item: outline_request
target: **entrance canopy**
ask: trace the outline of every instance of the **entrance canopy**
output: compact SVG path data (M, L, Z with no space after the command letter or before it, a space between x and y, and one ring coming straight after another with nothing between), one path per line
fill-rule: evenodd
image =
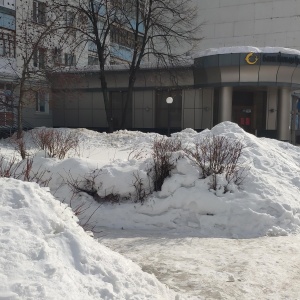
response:
M195 85L199 87L208 86L283 86L296 90L300 88L300 51L294 49L265 47L266 48L246 47L226 47L228 48L211 49L201 52L194 56L194 75Z

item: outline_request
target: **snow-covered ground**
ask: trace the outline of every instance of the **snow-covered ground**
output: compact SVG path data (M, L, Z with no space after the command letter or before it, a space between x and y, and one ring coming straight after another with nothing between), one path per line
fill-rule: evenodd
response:
M69 153L67 158L61 160L49 158L33 144L31 134L27 132L25 139L28 150L34 156L33 171L42 174L44 179L49 179L50 194L32 184L6 179L1 180L2 193L0 197L2 230L0 245L6 252L1 251L1 268L3 299L59 299L63 297L69 299L159 299L175 299L176 293L157 282L154 276L145 274L135 265L98 244L77 226L70 212L53 197L72 207L85 229L93 230L101 243L123 254L141 266L144 271L154 274L160 281L178 292L177 299L282 299L300 299L299 243L300 219L300 149L290 144L270 139L258 138L245 132L235 124L226 121L199 134L190 128L172 135L172 139L180 139L184 146L190 146L209 135L222 135L242 142L245 146L241 162L248 170L242 186L228 185L229 192L223 194L225 181L222 177L217 191L209 189L211 178L200 179L199 169L188 159L177 154L178 160L171 176L165 180L161 191L152 193L143 204L134 202L136 195L134 185L137 175L146 189L149 183L147 175L152 162L150 155L154 139L160 138L157 134L125 131L119 131L112 134L99 133L83 129L76 130L80 136L80 146L78 150ZM107 198L115 199L118 203L99 203L92 197L83 192L74 194L66 182L83 185L90 179L97 192L96 200ZM6 139L0 142L1 153L7 159L16 155L12 145ZM74 295L88 294L85 298L74 296L68 291L73 288L70 281L74 284ZM9 255L13 249L22 255ZM12 256L21 258L13 261ZM81 262L83 255L87 261ZM64 282L67 288L62 290Z
M300 261L300 236L263 237L252 239L234 239L190 237L181 235L140 231L105 230L98 235L101 243L122 254L140 265L144 271L151 273L174 290L189 297L188 299L222 299L231 300L235 299L248 300L267 299L281 300L286 299L293 300L300 299L300 271L299 267Z

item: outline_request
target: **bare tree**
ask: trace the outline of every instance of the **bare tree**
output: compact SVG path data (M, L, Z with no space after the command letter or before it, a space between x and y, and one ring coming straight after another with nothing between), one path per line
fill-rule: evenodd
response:
M74 15L81 15L83 22L78 26L72 26L72 28L81 34L77 36L78 45L80 43L88 44L88 47L95 47L96 58L99 66L99 77L103 95L107 121L110 133L113 129L113 124L112 115L110 107L106 73L109 68L106 66L113 62L115 55L118 50L117 45L128 48L131 54L129 60L117 61L128 64L128 71L129 75L127 92L124 109L122 115L121 128L125 125L128 104L132 101L134 85L136 80L137 73L143 62L150 60L154 62L160 67L171 67L183 62L187 52L191 50L200 40L199 34L200 28L200 24L196 24L196 19L197 9L192 5L190 0L79 0L74 4L66 3L60 4L64 9L72 11ZM182 49L181 53L177 49Z
M197 20L197 8L191 0L131 0L129 5L126 0L123 3L123 25L131 30L133 34L132 47L132 56L129 67L128 92L122 116L122 127L124 127L126 119L128 104L132 101L133 91L137 73L145 59L149 60L159 68L165 68L170 70L173 67L181 65L188 60L187 54L195 48L201 39L200 35L201 25Z
M81 22L75 22L69 24L69 28L77 33L76 40L76 46L80 45L84 48L94 48L95 58L99 67L99 77L101 85L105 108L107 121L109 132L113 132L113 122L110 107L106 75L106 67L109 63L110 51L110 33L113 25L118 22L118 12L112 4L112 0L79 0L75 2L77 3L69 2L62 3L58 0L57 4L61 6L62 10L67 11L75 17L80 18Z

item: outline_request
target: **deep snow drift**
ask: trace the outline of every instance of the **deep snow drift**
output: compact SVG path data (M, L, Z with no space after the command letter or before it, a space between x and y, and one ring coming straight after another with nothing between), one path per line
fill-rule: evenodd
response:
M35 169L45 168L50 179L51 192L62 201L70 204L78 212L83 225L89 219L89 227L102 227L131 229L170 230L195 236L241 238L248 238L268 235L274 236L300 232L300 203L299 199L300 185L300 149L290 144L271 139L259 138L245 132L234 123L226 122L216 126L211 130L206 130L200 133L187 129L172 135L172 138L180 139L184 145L191 145L207 135L221 135L241 141L247 146L242 156L242 163L249 168L248 174L240 188L232 185L229 192L223 193L222 186L218 192L208 190L211 178L199 179L199 170L186 158L179 159L171 177L166 179L160 192L153 193L144 204L134 203L135 191L133 184L137 173L142 180L145 188L149 182L147 172L151 163L150 153L153 141L157 135L137 132L121 131L112 134L98 133L81 129L82 150L81 155L63 160L44 158L44 152L38 153L34 165ZM85 178L91 178L92 174L98 174L93 178L100 198L111 194L120 196L120 204L99 204L90 196L84 193L73 195L67 186L62 186L63 182L70 181L70 178L81 181ZM134 150L142 149L142 159L131 159L134 155Z
M88 235L83 230L76 222L76 218L69 208L55 200L51 194L34 183L26 183L12 179L0 179L0 188L1 192L0 201L0 279L0 299L51 299L55 300L62 299L78 300L99 299L134 299L138 300L145 299L181 299L176 294L157 281L155 277L141 271L140 267L116 253L101 245Z

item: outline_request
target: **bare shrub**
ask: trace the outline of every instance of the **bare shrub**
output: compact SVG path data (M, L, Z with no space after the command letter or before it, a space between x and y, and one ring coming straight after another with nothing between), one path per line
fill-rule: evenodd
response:
M46 145L50 142L48 142L49 138L51 132L49 131L52 129L36 129L31 131L31 135L35 144L38 148L42 150L46 150L47 149Z
M104 202L115 203L119 203L121 198L119 194L115 193L110 193L104 196L99 196L99 202Z
M227 183L224 187L224 192L228 191L227 187L230 183L234 183L238 186L240 186L246 176L245 171L248 169L240 164L240 159L244 149L246 147L241 141L223 136L213 136L204 137L201 142L195 144L193 148L185 149L185 152L190 159L199 167L202 179L212 176L211 188L217 191L218 184L217 179L220 174L224 174Z
M49 129L45 128L45 129L32 130L32 137L34 142L41 150L45 150L46 153L49 157L61 159L65 158L66 155L72 148L75 152L79 146L79 137L77 132L73 131L61 131L53 129Z
M6 160L2 155L0 158L0 177L11 178L19 179L17 178L16 177L16 171L18 167L20 164L15 157L13 157L8 160Z
M20 155L22 159L24 159L29 156L28 152L26 148L26 144L23 137L23 132L22 135L20 138L17 138L17 135L13 135L10 139L10 141L13 145L15 149Z
M128 160L140 160L145 159L147 155L145 147L135 146L131 149L131 150L129 154L128 155Z
M135 203L139 202L143 204L146 199L152 192L150 185L150 182L147 188L146 185L145 187L144 180L139 176L141 175L137 172L135 173L133 173L134 180L133 181L133 186L135 190L134 201Z
M161 138L159 139L155 139L153 143L151 156L153 160L152 166L149 168L148 173L153 182L153 187L154 191L160 191L165 179L170 176L170 172L175 168L176 164L176 159L172 158L172 153L182 149L181 141L176 139L166 138Z
M70 172L69 172L66 184L72 189L73 195L79 194L79 193L83 192L93 197L94 200L100 203L108 202L111 203L119 203L120 199L120 195L112 192L104 196L101 196L97 193L101 190L102 186L102 183L97 183L97 179L100 174L101 174L102 170L101 169L97 170L94 170L86 174L80 178L74 178Z
M83 192L91 196L97 201L99 200L98 191L101 187L101 183L100 185L96 183L96 178L100 175L101 171L102 170L94 170L80 178L74 178L70 172L68 173L67 184L70 187L73 194L77 194L81 192Z
M94 220L93 223L91 220L94 215L98 209L102 206L102 202L95 207L93 203L92 202L86 203L88 202L82 202L76 206L72 206L72 202L71 200L70 205L70 206L75 215L76 216L77 216L79 220L79 224L85 231L89 231L93 233L101 233L95 230L95 229L97 225Z
M37 171L33 171L32 168L29 174L26 171L26 178L28 182L34 182L38 184L43 187L48 187L51 180L52 180L52 176L48 176L50 175L47 173L51 172L47 170L41 170L41 166Z
M33 159L28 159L21 161L16 161L18 160L14 157L8 160L6 160L1 155L0 160L0 177L12 178L17 179L28 182L35 182L42 186L47 187L51 179L49 176L46 180L44 175L47 173L47 170L42 170L42 172L39 168L35 173L32 169L33 163Z

